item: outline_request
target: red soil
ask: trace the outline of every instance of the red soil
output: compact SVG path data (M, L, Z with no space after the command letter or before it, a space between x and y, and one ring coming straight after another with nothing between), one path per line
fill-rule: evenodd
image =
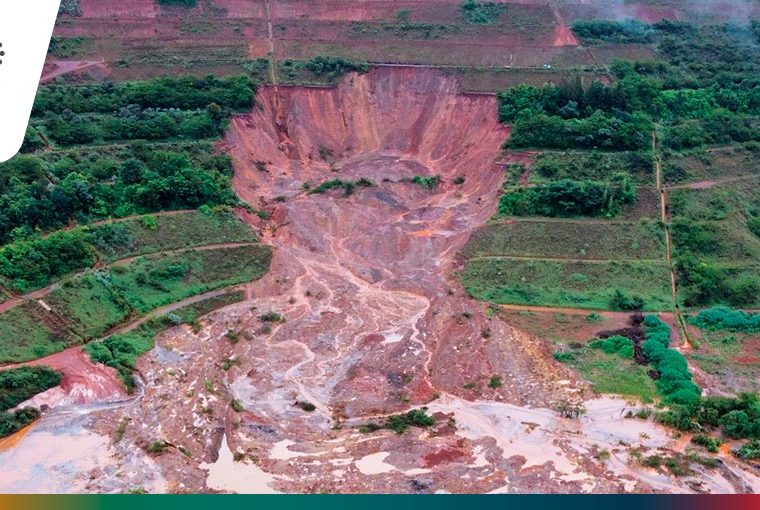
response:
M126 394L123 383L121 382L115 369L99 364L93 363L80 347L74 347L63 351L31 362L8 366L2 368L12 368L22 366L46 366L62 372L63 376L60 386L42 393L30 400L28 404L37 407L46 405L50 407L63 405L80 404L88 404L98 402L114 401L126 398Z
M555 6L552 10L555 17L556 25L553 46L578 46L578 41L572 31L566 24L559 11Z
M156 0L131 0L128 2L110 0L80 0L79 4L84 18L152 18L156 17L159 11Z

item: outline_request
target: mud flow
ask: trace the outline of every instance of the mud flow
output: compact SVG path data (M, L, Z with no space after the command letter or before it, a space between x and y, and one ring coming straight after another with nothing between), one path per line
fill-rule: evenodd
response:
M87 431L108 438L129 418L123 440L108 442L110 468L95 473L88 486L113 491L113 480L103 472L137 464L151 490L262 492L650 492L743 491L760 489L759 479L735 466L727 455L721 468L699 476L700 484L674 479L629 461L629 450L683 449L685 443L651 422L623 418L630 405L615 399L594 399L589 387L552 360L546 345L489 314L487 305L469 299L457 281L458 254L472 231L495 214L505 158L500 148L510 131L498 122L496 96L462 94L456 81L432 71L398 68L348 76L337 88L261 87L252 113L234 118L223 148L234 158L234 187L242 200L272 216L266 223L251 213L248 218L275 252L268 276L246 287L247 300L209 315L198 332L180 326L157 338L157 349L141 359L139 368L145 383L144 394L123 406L90 412ZM362 434L358 426L424 405L436 421L429 429L412 428L402 435L386 429ZM0 463L32 457L44 437L32 432L0 456ZM333 179L355 183L363 178L373 185L311 193L320 184ZM562 403L583 404L587 413L574 420L553 411ZM158 438L171 444L160 456L149 456L142 451ZM413 182L414 177L438 177L441 181L430 189ZM272 311L285 319L268 323L261 318ZM495 374L502 378L501 386L487 384ZM604 449L610 454L603 462L594 456ZM55 478L55 468L39 469ZM10 488L29 488L18 480ZM34 449L23 449L31 437Z

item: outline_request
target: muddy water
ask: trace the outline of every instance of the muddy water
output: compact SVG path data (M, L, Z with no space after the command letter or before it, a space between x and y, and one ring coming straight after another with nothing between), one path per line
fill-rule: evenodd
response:
M88 430L89 414L75 412L59 412L44 418L24 431L18 440L0 445L0 493L72 493L95 492L123 492L132 488L159 492L165 489L165 483L157 465L139 452L127 455L118 455L112 446L110 438Z

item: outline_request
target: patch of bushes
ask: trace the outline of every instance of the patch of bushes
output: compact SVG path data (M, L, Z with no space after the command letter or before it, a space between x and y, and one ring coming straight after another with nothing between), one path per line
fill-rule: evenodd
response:
M699 312L696 317L692 318L690 322L700 328L711 330L725 330L734 332L755 333L760 331L760 313L752 313L734 309L726 306L716 306Z
M679 352L669 348L670 340L670 327L657 317L653 315L649 315L644 318L645 340L642 349L646 357L657 372L656 383L658 390L663 396L666 402L679 405L693 406L699 403L702 390L692 382L692 377L685 359Z
M27 366L18 368L0 371L0 411L5 411L31 398L35 395L56 386L60 383L62 377L61 373L47 367L41 366Z
M636 199L636 190L629 176L625 174L617 174L610 182L580 181L565 179L541 185L509 189L499 200L499 214L511 216L546 216L550 217L605 216L613 216L625 205L633 203Z
M305 62L304 67L313 73L318 76L326 75L331 78L335 78L349 72L356 72L361 74L366 73L369 69L369 65L367 62L355 61L339 57L317 56Z
M343 189L344 193L344 196L351 196L357 187L370 187L374 184L369 180L365 178L361 178L355 181L346 181L339 179L328 180L322 183L308 192L310 194L321 194L333 189Z
M435 422L434 418L426 414L426 408L415 409L403 414L389 416L382 425L372 422L363 425L359 427L359 431L363 433L370 433L382 429L387 429L392 430L398 434L402 434L412 426L416 427L425 428L432 426Z
M10 287L19 292L24 292L43 287L52 280L71 272L91 266L95 260L92 248L88 243L89 237L84 231L60 231L43 238L39 237L21 241L4 246L0 251L0 276L5 277L10 283Z
M40 415L40 411L35 408L27 407L11 413L0 411L0 438L8 436L20 430L20 429L36 420Z
M760 440L756 439L751 439L753 440L748 441L741 446L737 449L733 450L734 455L744 460L755 460L760 459Z
M506 9L506 4L495 2L481 2L474 0L466 0L459 6L465 22L472 24L491 24L495 23Z
M634 354L633 342L628 338L618 335L614 335L607 338L594 340L587 345L594 349L599 349L608 354L616 354L622 358L627 359L632 359Z
M623 21L597 20L581 20L575 21L572 25L573 32L585 43L601 42L616 43L637 43L641 44L650 43L653 39L653 31L651 26L637 20L632 19Z
M303 400L298 400L295 405L305 412L312 412L316 410L316 405L310 402Z
M712 453L717 453L719 449L723 442L718 438L713 437L705 434L697 434L692 437L691 441L692 443L703 447Z
M439 176L415 176L410 180L414 183L428 190L431 190L437 187L441 180Z

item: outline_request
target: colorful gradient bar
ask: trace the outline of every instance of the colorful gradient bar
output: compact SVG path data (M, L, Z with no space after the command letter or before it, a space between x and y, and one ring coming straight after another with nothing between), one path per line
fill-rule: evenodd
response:
M34 496L0 495L0 510L135 510L139 504L139 510L166 510L172 506L186 510L207 510L216 506L235 509L256 510L260 508L275 508L279 510L300 510L311 508L330 510L389 510L419 510L424 507L440 510L463 510L480 506L485 510L525 510L538 510L562 508L562 510L676 510L760 510L760 495L627 495L345 495L245 495L76 495L72 496L56 495Z

